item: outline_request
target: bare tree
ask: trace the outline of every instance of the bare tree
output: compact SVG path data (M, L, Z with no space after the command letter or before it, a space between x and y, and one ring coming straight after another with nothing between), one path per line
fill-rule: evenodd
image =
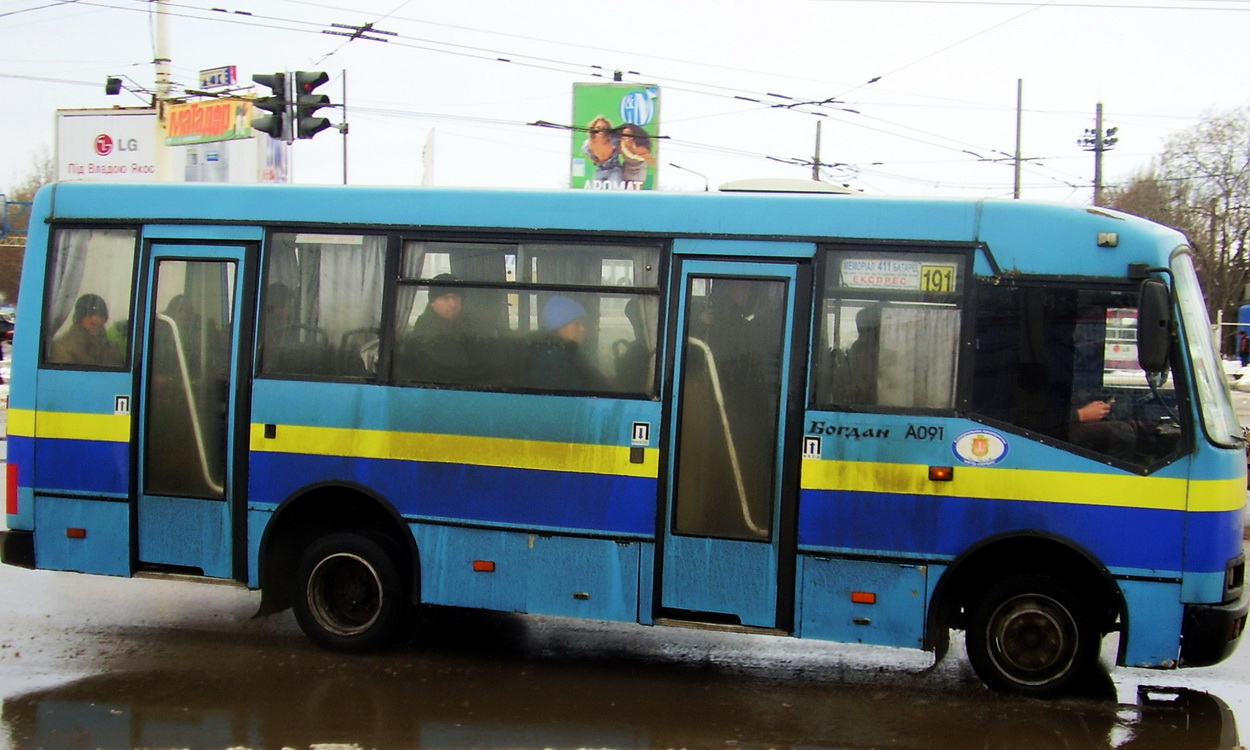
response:
M4 224L7 230L7 237L0 238L0 300L15 303L18 297L23 251L29 216L29 207L22 204L31 201L40 187L54 180L56 172L54 159L45 147L31 157L31 172L6 194Z
M27 202L32 201L35 194L40 187L53 181L56 175L56 166L53 158L46 146L31 156L31 169L25 178L7 192L7 199L11 202ZM6 224L12 230L25 230L27 217L24 211L11 211Z
M1209 310L1213 318L1222 310L1226 320L1236 320L1237 308L1243 300L1245 285L1250 274L1250 248L1246 245L1250 234L1250 108L1243 108L1209 115L1196 126L1170 139L1162 157L1162 176L1176 183L1183 191L1180 195L1191 223L1191 237L1200 250L1194 254L1201 274Z
M1208 113L1199 124L1169 138L1157 166L1132 179L1128 185L1112 193L1108 205L1176 227L1189 236L1212 320L1222 313L1225 320L1235 320L1250 273L1250 106L1219 113ZM1231 328L1224 346L1227 352L1232 342Z

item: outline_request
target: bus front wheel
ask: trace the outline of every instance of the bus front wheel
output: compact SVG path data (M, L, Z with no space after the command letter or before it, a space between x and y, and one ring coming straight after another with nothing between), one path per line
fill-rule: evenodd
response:
M1040 697L1052 697L1069 692L1095 669L1099 656L1100 639L1082 601L1057 580L1043 576L1026 575L1007 579L991 587L975 606L966 637L969 661L977 674L991 689Z
M322 537L309 546L299 564L293 607L297 621L305 634L321 646L340 651L366 651L390 645L402 634L407 623L410 609L400 568L385 539L352 532L341 532Z

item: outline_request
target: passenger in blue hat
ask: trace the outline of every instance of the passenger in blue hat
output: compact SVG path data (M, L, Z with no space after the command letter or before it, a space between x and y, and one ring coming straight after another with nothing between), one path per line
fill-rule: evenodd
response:
M581 345L585 336L587 312L583 306L567 296L557 295L547 300L540 311L539 320L544 332L535 342L531 353L528 376L531 385L547 389L578 391L607 390L607 381L597 368L586 359L581 351Z

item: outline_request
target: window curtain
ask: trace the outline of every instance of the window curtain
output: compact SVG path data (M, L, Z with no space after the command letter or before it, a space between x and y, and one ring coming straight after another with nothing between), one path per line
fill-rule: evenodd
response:
M953 405L955 372L960 318L958 309L939 307L917 307L890 305L882 310L877 390L878 404L885 406L933 408L948 408Z
M507 280L506 249L496 245L460 245L450 256L451 273L461 280L502 283ZM499 335L509 329L508 291L500 289L474 289L465 291L464 297L467 322L472 326L479 328L482 335Z
M398 288L395 321L396 335L401 336L408 321L413 319L412 314L420 287L413 284L400 284ZM404 246L401 261L400 278L405 279L416 279L420 278L426 254L426 244L422 242L407 242Z
M311 285L315 291L314 303L316 325L326 331L331 345L340 347L347 333L367 328L380 327L386 237L363 236L360 244L324 244L317 247L316 281Z
M49 332L49 338L61 329L71 315L81 288L92 234L92 230L66 230L57 233L56 251L51 271L52 281L47 324L45 330Z

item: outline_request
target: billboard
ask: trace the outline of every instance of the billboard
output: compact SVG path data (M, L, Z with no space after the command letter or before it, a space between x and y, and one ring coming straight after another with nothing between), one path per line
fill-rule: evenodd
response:
M157 112L153 107L130 108L56 110L56 160L58 180L87 180L113 182L148 182L157 180L157 153L158 145Z
M659 111L659 86L645 84L608 83L574 83L572 145L570 187L582 189L620 190L654 190L657 183Z
M252 137L251 123L253 108L251 100L224 98L167 105L166 109L167 125L165 145L176 146L248 138Z
M249 139L196 143L170 149L174 155L174 171L172 181L234 183L277 182L285 183L290 181L289 159L290 155L288 144L259 132L256 138Z

